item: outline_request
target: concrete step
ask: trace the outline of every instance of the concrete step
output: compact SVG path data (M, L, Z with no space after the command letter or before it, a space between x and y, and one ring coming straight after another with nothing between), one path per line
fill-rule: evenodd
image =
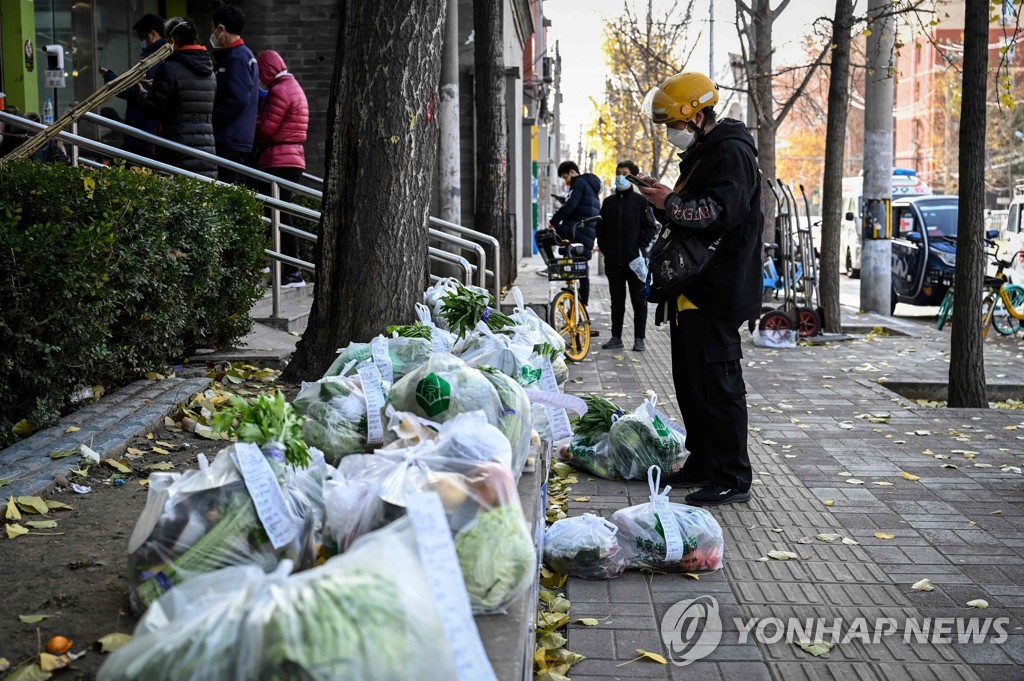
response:
M269 288L264 296L254 304L250 313L255 321L283 331L303 333L307 325L309 313L313 300L313 285L295 289L282 289L279 314L274 317L272 296Z

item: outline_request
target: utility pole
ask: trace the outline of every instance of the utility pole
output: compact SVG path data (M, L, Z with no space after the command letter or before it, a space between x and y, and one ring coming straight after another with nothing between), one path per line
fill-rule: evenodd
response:
M890 315L892 290L891 239L891 195L893 134L892 125L894 90L893 67L895 24L890 0L869 0L868 10L867 75L865 102L864 164L860 305L861 311Z
M460 123L459 116L459 84L458 0L448 0L443 49L441 59L439 120L440 136L439 150L440 214L441 219L461 225Z
M714 14L715 0L709 0L709 68L708 77L713 80L716 80L715 74L714 57Z

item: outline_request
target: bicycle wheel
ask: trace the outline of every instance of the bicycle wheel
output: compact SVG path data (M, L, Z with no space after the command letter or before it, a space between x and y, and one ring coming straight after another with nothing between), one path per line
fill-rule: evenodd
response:
M822 324L821 319L815 310L808 308L799 308L797 312L797 328L800 337L808 337L818 335L822 328Z
M983 339L987 337L989 329L993 326L993 320L997 297L994 292L988 292L982 302L982 310L981 331Z
M565 354L567 359L577 362L582 361L589 352L590 340L589 317L585 308L582 304L578 304L572 292L568 291L561 291L553 298L549 314L550 324L563 338L566 344Z
M942 330L947 321L951 318L954 300L954 290L951 286L947 291L947 292L942 301L938 315L936 325L936 330Z
M1021 320L1017 318L1008 310L1001 299L997 302L993 315L992 322L995 329L1002 335L1014 335L1021 327ZM1003 289L1010 300L1014 311L1020 314L1024 314L1024 287L1013 284L1006 284Z

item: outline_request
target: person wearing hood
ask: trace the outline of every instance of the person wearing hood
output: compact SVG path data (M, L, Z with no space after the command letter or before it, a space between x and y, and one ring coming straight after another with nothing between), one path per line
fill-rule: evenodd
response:
M629 266L638 256L644 257L657 228L650 204L633 187L625 176L639 176L639 168L630 160L618 162L613 193L604 200L600 209L601 220L596 229L598 247L604 256L604 269L608 279L611 302L612 329L610 340L602 345L603 350L623 348L622 335L627 287L634 316L633 352L644 351L648 304L644 294L644 282Z
M213 62L205 47L199 44L196 26L189 18L177 17L169 19L165 27L165 35L175 51L158 66L148 91L142 96L141 107L143 112L157 121L156 135L189 148L212 154L216 152L213 133L213 108L216 86ZM156 150L156 160L216 179L218 167L211 161L190 156L158 146Z
M570 193L565 202L552 217L548 226L553 228L561 238L583 245L587 260L591 260L596 237L596 231L593 225L579 226L582 220L597 216L600 212L601 204L599 198L601 183L598 177L590 173L580 174L577 164L572 161L564 161L558 166L557 174L570 188ZM585 307L589 299L589 279L584 278L579 281L579 297ZM597 332L592 329L591 336L598 336Z
M260 81L268 87L257 122L256 130L257 166L260 170L292 182L299 183L305 170L304 143L307 137L309 114L307 99L300 84L288 71L284 60L276 51L268 50L259 54L257 58ZM282 279L286 287L306 286L301 271L286 264ZM298 258L297 238L293 235L281 232L281 248L284 255ZM281 187L280 198L284 201L292 201L292 191ZM282 222L291 225L291 217L282 213Z
M134 24L132 28L140 42L141 56L144 59L160 49L166 42L164 35L166 21L158 15L147 13ZM141 103L145 92L143 85L134 85L117 96L126 100L124 123L148 133L155 133L158 123L156 118L145 113L142 109ZM122 146L124 150L154 159L154 144L130 135L124 135ZM118 76L114 71L102 67L98 70L107 84ZM159 63L149 69L145 77L145 82L150 82L154 79Z
M681 470L669 477L672 484L701 487L686 497L686 504L707 506L749 501L752 478L747 445L747 410L742 372L739 325L760 315L763 217L760 173L755 145L744 124L732 119L717 120L714 108L718 101L718 87L703 73L684 72L670 77L646 95L641 112L666 128L668 141L681 150L678 182L671 188L644 174L638 177L646 186L638 189L656 209L665 230L680 230L709 242L722 238L708 267L685 286L676 300L659 305L655 323L670 323L673 378L679 406L687 432L686 447L690 454Z

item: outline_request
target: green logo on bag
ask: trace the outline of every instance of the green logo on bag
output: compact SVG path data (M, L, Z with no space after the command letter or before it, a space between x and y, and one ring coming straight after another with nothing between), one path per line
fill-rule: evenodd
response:
M540 380L542 375L542 368L533 369L528 366L524 365L521 370L523 382L525 386Z
M661 437L670 437L670 430L665 425L662 421L659 416L655 415L653 419L653 424L656 431Z
M434 373L430 373L417 384L416 395L416 401L419 407L424 410L425 415L431 418L447 410L450 404L451 387L449 383Z

